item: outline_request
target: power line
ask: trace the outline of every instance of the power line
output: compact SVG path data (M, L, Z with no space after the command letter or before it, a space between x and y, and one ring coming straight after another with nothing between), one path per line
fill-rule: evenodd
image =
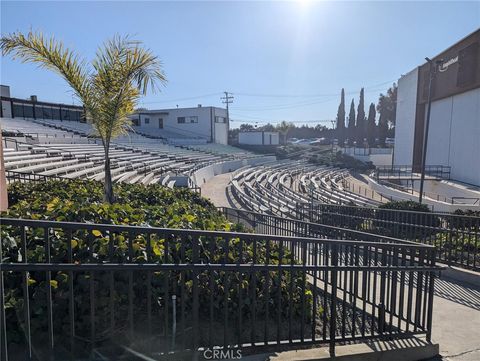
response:
M236 92L236 94L249 97L270 97L274 98L276 97L280 98L284 97L289 98L310 98L321 97L338 96L338 93L311 94L262 94L246 93ZM397 80L395 79L376 84L365 87L363 88L368 89L377 88L377 87L388 84L391 84ZM345 93L349 95L358 93L355 91ZM377 91L376 89L372 91Z
M217 93L213 93L195 96L190 97L173 99L157 101L143 102L143 104L147 104L166 103L180 101L181 101L204 98L216 96L217 96L223 93L220 92L215 92Z
M235 119L231 119L231 122L240 123L255 124L259 124L278 123L282 121L283 120L247 120ZM287 122L297 124L312 123L330 123L334 120L328 119L330 120L307 120L303 121L299 120L295 121L289 121Z
M317 100L311 99L288 104L282 104L258 106L235 107L234 110L242 112L243 111L264 111L289 109L294 108L319 104L328 102L337 98L338 94L329 96L331 97ZM365 93L370 93L379 91L381 89L371 89L373 90L365 91ZM347 94L356 94L356 92L346 93Z

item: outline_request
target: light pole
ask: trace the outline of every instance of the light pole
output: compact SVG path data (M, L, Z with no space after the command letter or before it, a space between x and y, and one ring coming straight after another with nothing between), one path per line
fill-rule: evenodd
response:
M431 109L431 103L432 83L434 78L437 71L438 66L443 63L443 59L436 60L435 63L430 59L427 56L426 59L429 64L429 78L428 99L427 114L426 121L424 129L423 146L422 154L421 171L421 175L419 191L419 203L422 203L425 174L426 161L427 147L429 128Z

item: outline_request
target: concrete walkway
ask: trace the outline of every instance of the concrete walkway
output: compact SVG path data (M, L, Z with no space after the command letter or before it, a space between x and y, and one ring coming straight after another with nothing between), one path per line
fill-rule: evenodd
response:
M232 173L226 173L218 175L212 178L201 186L202 195L213 202L215 206L220 207L232 207L227 197L226 188L230 181L232 176L233 171Z
M480 273L472 272L451 268L441 274L441 278L436 280L434 305L432 342L440 344L440 356L430 360L455 361L480 361ZM226 188L231 178L231 173L225 173L214 177L201 186L202 190L202 195L209 199L217 206L231 207L227 196Z
M441 357L433 360L462 361L476 361L480 360L480 273L452 269L443 272L442 278L436 280L435 289L432 341L440 345L440 353Z

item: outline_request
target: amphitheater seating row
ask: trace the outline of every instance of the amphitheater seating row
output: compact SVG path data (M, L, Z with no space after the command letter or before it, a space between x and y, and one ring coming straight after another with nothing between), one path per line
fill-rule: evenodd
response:
M315 166L304 162L292 161L287 161L270 166L248 167L235 173L228 190L235 198L242 208L288 217L294 217L302 205L313 203L347 204L360 205L378 205L378 201L350 192L343 187L343 180L351 175L347 170L323 166Z

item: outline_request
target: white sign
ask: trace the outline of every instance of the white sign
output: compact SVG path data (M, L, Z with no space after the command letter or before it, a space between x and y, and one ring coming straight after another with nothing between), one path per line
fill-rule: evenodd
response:
M447 71L449 66L453 64L458 62L458 54L456 57L452 58L449 60L441 64L438 71L443 72Z

